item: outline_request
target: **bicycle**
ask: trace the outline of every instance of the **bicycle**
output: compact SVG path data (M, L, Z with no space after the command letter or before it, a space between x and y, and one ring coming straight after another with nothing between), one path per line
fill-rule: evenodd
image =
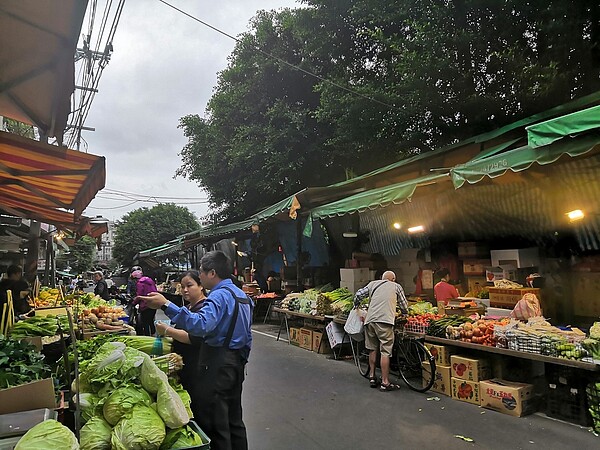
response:
M435 379L435 359L424 344L424 335L412 333L405 330L406 319L400 319L394 327L394 331L395 337L392 356L390 363L390 375L396 376L400 379L411 389L418 392L426 392L433 386ZM352 345L356 347L355 354L355 362L362 376L368 378L370 373L369 360L369 355L370 351L365 347L365 340L360 341L354 341ZM429 363L429 369L423 363L425 362ZM379 350L378 352L377 362L379 362Z

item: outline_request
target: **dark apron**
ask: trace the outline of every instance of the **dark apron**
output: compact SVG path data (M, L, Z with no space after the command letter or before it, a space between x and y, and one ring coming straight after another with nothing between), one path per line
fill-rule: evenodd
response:
M239 314L240 304L250 305L252 310L252 301L247 297L237 297L233 291L227 287L221 287L230 293L236 301L233 314L224 343L222 347L214 347L204 343L201 347L194 386L195 396L201 404L202 411L209 412L219 389L219 373L223 367L227 366L238 367L242 367L246 364L247 357L244 353L243 349L237 350L233 350L229 349Z

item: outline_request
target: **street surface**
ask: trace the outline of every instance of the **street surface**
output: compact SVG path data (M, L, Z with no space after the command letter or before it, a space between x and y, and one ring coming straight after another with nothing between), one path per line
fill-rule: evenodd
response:
M600 439L586 429L537 415L516 418L458 401L436 393L421 394L411 391L405 386L399 391L385 393L370 388L366 379L362 378L353 364L347 361L334 361L326 357L288 344L265 335L276 333L277 327L255 324L254 342L243 393L244 418L248 431L250 450L366 450L400 448L404 450L453 449L496 449L500 450L525 449L600 449ZM461 435L474 439L472 444L459 439L454 435ZM426 400L438 396L440 401Z

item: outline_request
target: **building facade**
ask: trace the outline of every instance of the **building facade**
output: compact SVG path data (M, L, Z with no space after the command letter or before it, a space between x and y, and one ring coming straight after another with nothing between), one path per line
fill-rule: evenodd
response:
M97 251L96 257L99 265L107 265L112 260L113 256L114 241L115 229L115 222L109 220L108 225L108 232L102 235L100 247Z

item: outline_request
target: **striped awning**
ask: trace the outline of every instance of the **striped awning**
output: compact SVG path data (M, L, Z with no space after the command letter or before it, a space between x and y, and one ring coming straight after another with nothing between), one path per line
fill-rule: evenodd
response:
M0 132L0 208L14 215L64 227L77 227L81 214L97 193L105 184L105 158L35 141L5 132Z

